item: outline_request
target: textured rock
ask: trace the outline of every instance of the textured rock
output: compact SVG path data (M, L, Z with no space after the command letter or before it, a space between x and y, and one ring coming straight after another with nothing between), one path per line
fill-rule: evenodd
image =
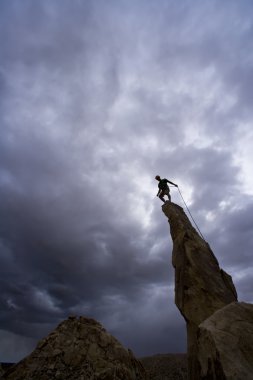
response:
M14 380L102 380L142 380L147 379L146 373L144 368L140 362L136 360L131 351L126 349L97 322L95 320L82 317L70 317L68 320L64 321L46 338L39 342L35 350L23 360L14 366L3 375L3 379Z
M198 357L200 372L200 378L204 380L211 380L215 379L220 380L253 380L253 304L242 303L233 303L215 312L212 316L207 319L199 326L198 347Z
M220 268L217 260L209 246L199 235L192 226L183 209L174 203L166 202L162 208L164 214L168 217L173 244L172 261L175 271L175 302L181 313L185 318L187 325L188 365L189 379L196 380L197 366L197 348L196 344L198 325L210 316L216 311L222 308L226 305L237 300L236 290L230 276Z

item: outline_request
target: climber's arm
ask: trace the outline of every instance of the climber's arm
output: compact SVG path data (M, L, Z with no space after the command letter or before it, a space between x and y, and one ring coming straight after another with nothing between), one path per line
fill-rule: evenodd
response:
M178 187L178 185L166 179L167 182L177 187Z

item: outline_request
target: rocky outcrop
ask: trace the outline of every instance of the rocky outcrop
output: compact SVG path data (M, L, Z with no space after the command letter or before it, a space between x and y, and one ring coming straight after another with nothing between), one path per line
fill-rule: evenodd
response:
M204 380L224 380L228 379L233 380L253 380L253 305L241 302L239 303L232 303L217 311L210 317L200 324L197 343L198 343L198 359L200 371L200 378Z
M5 373L2 378L10 380L99 380L146 380L147 376L144 368L140 362L134 357L130 350L126 349L97 322L95 320L82 317L70 317L68 320L64 321L47 337L40 342L32 353Z
M217 260L209 246L192 226L183 209L174 203L166 202L161 208L168 219L170 224L170 229L173 242L172 263L175 269L175 302L186 321L187 329L188 377L193 380L197 380L199 370L197 356L197 340L198 326L216 311L237 300L237 294L231 276L221 269Z

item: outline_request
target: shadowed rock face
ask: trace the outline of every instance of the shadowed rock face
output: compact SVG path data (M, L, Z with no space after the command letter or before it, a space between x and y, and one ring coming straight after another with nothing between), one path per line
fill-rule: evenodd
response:
M47 337L40 342L32 353L4 374L3 379L14 380L51 380L55 379L64 380L142 380L147 379L145 370L141 363L135 359L131 351L126 349L97 322L95 320L82 317L70 317L68 320L64 321Z
M204 380L211 380L215 379L224 380L228 379L233 380L253 380L253 305L247 303L241 302L239 303L232 303L217 311L210 317L200 324L197 342L198 344L198 357L200 372L200 378Z
M167 202L161 207L170 224L170 229L173 242L172 263L175 269L175 302L186 321L187 325L188 363L189 378L194 380L198 379L197 357L197 348L196 344L198 325L210 316L216 311L237 300L237 294L231 277L219 267L219 264L208 244L203 240L192 226L183 209L174 203Z

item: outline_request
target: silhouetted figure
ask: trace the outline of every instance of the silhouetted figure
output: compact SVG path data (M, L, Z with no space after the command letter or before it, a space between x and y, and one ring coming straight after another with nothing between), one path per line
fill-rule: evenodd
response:
M159 175L158 174L155 178L158 182L159 180L158 187L159 189L157 195L161 200L165 203L164 195L167 195L169 200L170 202L171 200L170 191L169 187L167 183L169 183L177 187L178 187L178 185L166 179L167 178L161 179Z

